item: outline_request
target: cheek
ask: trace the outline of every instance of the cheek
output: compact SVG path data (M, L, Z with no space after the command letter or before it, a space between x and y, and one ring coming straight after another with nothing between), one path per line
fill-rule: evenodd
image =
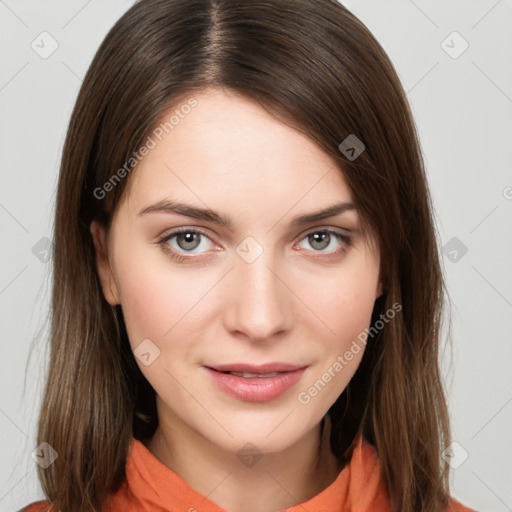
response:
M345 272L334 280L325 281L321 291L318 285L303 289L307 296L307 303L312 305L314 312L321 320L322 329L318 330L319 320L314 318L315 328L311 322L309 329L312 336L316 336L318 353L316 360L309 377L299 391L297 399L302 406L306 406L304 411L327 410L345 389L359 366L366 347L366 339L361 335L369 326L374 305L377 276L370 267L366 272Z
M158 345L163 344L167 339L175 338L178 333L190 331L191 324L197 326L200 322L196 315L201 309L194 307L205 293L205 283L197 280L184 281L183 275L176 274L172 275L146 273L139 269L137 274L130 278L123 281L123 293L121 298L126 325L132 346L136 346L142 339L147 338L154 339Z
M362 266L358 268L348 268L336 274L324 277L316 276L314 282L310 279L304 281L300 291L301 296L322 328L320 332L325 333L325 338L330 346L341 349L369 325L376 297L378 274L373 266Z
M309 279L301 288L302 296L315 315L310 314L309 331L319 342L316 363L309 378L298 397L299 403L327 409L334 402L347 386L359 366L366 347L364 334L370 323L376 297L378 278L378 262L367 261L362 257L347 263L346 267L328 278L317 275L315 281Z
M175 402L180 395L179 386L169 374L181 381L185 381L187 375L183 373L185 367L181 362L193 359L196 348L204 336L200 315L208 298L197 304L208 290L204 288L207 280L186 280L182 273L158 272L156 266L146 269L139 266L137 271L123 281L122 297L123 311L129 341L140 369L156 391L163 396L171 390L174 397L169 403ZM147 366L139 355L149 352L152 358Z
M120 296L125 322L131 345L134 349L142 340L148 338L154 341L159 346L168 338L173 336L188 325L194 320L194 306L205 293L208 280L199 278L193 274L178 268L173 269L164 255L158 253L159 247L150 247L137 250L133 249L129 257L117 259L117 277L120 284Z

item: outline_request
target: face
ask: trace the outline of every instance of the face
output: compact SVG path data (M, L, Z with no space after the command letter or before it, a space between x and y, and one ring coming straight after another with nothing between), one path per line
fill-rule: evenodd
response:
M307 137L279 121L253 101L232 92L211 89L195 95L198 104L160 139L132 172L108 234L95 221L90 225L97 252L97 265L107 302L122 305L129 339L139 367L156 392L159 416L171 421L175 428L193 431L217 446L233 451L250 441L263 451L274 452L289 447L316 426L347 385L362 358L364 346L354 351L354 341L369 324L375 299L381 294L378 251L368 234L362 232L358 213L352 205L351 193L334 161ZM301 218L342 203L340 210L322 219ZM172 111L161 118L168 120Z

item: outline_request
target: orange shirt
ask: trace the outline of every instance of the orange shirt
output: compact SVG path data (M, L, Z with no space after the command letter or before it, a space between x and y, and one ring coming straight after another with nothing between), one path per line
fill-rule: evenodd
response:
M120 489L112 495L107 508L108 512L219 512L226 511L195 491L179 476L156 458L140 441L132 439L126 467L127 477ZM390 512L390 503L381 474L379 461L375 449L360 436L348 465L343 468L334 482L321 492L309 500L286 509L282 512ZM29 506L22 512L47 512L48 502L40 501ZM475 512L453 499L447 512Z

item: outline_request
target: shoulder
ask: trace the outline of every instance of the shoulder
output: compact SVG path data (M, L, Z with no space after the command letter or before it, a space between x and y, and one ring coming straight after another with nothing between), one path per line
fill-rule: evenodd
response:
M47 501L39 501L31 503L24 508L19 510L18 512L51 512L51 503Z
M470 508L462 504L453 498L450 501L449 506L447 510L447 512L478 512L473 509Z

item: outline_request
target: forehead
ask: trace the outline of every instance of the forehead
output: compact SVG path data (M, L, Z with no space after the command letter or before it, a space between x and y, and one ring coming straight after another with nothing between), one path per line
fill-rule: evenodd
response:
M193 108L181 108L186 104L188 96L164 113L157 128L152 133L153 147L137 166L130 177L130 185L125 193L134 210L168 197L179 198L195 203L203 203L216 210L245 212L252 207L278 210L282 213L291 208L302 211L330 205L341 200L351 202L351 194L337 163L303 133L278 120L255 101L233 92L219 89L211 89L192 95L196 102Z

